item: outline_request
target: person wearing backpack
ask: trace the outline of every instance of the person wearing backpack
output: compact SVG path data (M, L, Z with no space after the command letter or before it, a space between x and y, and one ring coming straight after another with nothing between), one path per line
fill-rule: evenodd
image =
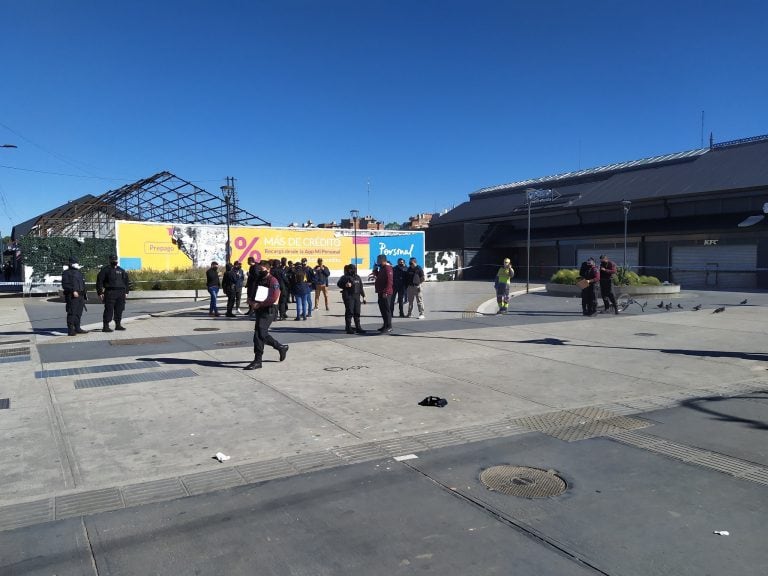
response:
M425 319L421 284L425 281L425 276L422 268L417 263L416 258L411 258L409 262L409 266L406 273L406 278L408 301L408 310L407 317L411 317L413 309L414 298L417 304L419 314L418 319Z

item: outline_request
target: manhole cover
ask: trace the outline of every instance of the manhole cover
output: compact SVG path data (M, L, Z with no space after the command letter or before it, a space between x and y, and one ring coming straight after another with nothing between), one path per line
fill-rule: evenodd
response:
M219 331L220 329L221 328L209 327L201 327L197 328L193 328L193 331L202 331L200 332L209 331Z
M226 341L216 342L215 346L226 347L237 347L249 344L251 344L247 341L239 340L237 341Z
M500 465L483 470L480 475L480 480L491 490L510 495L528 498L541 498L555 496L564 492L567 487L566 482L553 472L530 467L526 467L506 465Z

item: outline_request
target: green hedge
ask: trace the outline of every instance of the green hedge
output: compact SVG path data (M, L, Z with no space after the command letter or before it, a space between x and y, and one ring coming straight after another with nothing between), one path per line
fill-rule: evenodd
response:
M84 272L91 270L97 270L108 261L109 255L116 253L116 244L114 239L101 239L87 238L80 242L77 238L61 237L52 237L40 238L27 235L21 239L20 244L24 264L33 268L33 277L27 280L40 281L48 274L53 275L61 275L64 266L68 264L69 258L73 256L77 258Z
M614 275L612 280L615 285L634 286L658 286L662 284L658 278L651 276L640 275L630 270L619 268L618 273ZM569 285L575 285L577 280L580 278L578 269L560 269L550 279L550 283Z
M133 291L146 290L175 290L206 289L206 268L197 269L175 269L171 271L156 271L152 270L128 271ZM95 285L98 270L88 270L85 274L86 282Z

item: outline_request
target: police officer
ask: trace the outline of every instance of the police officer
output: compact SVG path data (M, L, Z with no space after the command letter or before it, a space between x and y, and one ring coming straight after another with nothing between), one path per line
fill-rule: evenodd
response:
M615 315L619 313L615 296L613 292L612 276L617 272L617 265L609 259L607 255L601 255L599 271L600 275L600 289L601 295L604 305L604 312L608 312L610 308L609 303L613 306Z
M403 258L399 258L395 267L393 267L393 295L390 306L393 317L394 315L395 302L399 307L399 317L405 317L403 306L406 301L407 287L407 277L408 271Z
M278 313L277 306L280 296L279 280L270 274L270 265L268 261L264 260L252 267L247 283L247 294L249 306L255 310L256 318L254 336L254 360L243 369L248 370L260 369L262 365L262 359L265 343L271 346L279 352L279 358L281 362L285 360L289 346L281 344L269 334L269 328ZM260 286L266 288L266 297L257 301L257 290Z
M121 323L126 297L129 292L129 277L127 272L118 265L118 257L110 254L109 261L109 266L102 267L97 277L96 285L97 293L105 306L103 316L103 332L112 332L110 324L114 315L115 325L115 330L125 330Z
M88 332L80 327L81 317L87 298L85 282L78 261L76 257L69 257L69 268L62 273L62 287L66 304L68 335L73 337L77 334L83 334Z
M342 297L345 307L345 328L347 334L363 334L366 332L362 328L360 322L361 303L360 301L361 297L364 305L366 302L363 281L357 273L356 265L349 264L344 267L344 275L338 280L337 285L342 291ZM355 330L351 328L352 320L354 318Z

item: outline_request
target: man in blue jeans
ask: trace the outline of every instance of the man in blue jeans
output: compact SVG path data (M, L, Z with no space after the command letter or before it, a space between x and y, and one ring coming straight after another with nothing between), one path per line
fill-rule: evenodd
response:
M221 285L218 273L218 262L213 261L210 267L206 272L206 279L207 287L210 297L209 316L219 316L217 305L217 296Z

